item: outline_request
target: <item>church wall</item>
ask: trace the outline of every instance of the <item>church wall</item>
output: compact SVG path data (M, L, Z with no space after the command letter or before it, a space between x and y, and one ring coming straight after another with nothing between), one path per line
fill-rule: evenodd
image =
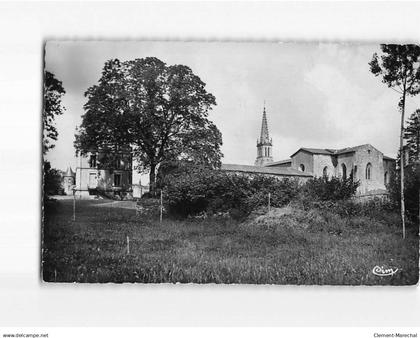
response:
M396 164L395 160L385 160L383 161L384 171L384 176L386 171L387 173L387 180L386 184L389 184L390 179L393 173L396 169ZM385 179L384 182L385 184Z
M314 162L313 155L307 152L303 151L299 151L299 152L295 154L292 158L292 168L299 170L301 164L303 164L305 168L304 172L307 173L313 173L314 167Z
M352 170L354 171L355 160L354 153L345 153L347 154L338 155L337 158L337 164L335 168L335 175L338 177L343 177L343 165L345 165L346 171L346 177L349 178L351 174Z
M371 191L376 190L385 190L384 177L383 154L371 146L367 145L355 151L355 160L354 164L357 165L357 171L355 179L360 180L360 185L357 191L361 194L365 194ZM366 179L366 169L369 162L371 165L371 175L370 179Z
M313 156L314 167L313 172L314 176L318 177L322 177L324 168L327 167L327 172L329 177L334 176L335 174L335 169L331 155L315 154Z

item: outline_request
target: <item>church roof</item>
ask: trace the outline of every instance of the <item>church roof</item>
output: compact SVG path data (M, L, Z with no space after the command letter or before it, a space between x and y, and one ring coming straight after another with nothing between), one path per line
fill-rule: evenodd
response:
M290 156L292 157L300 151L305 151L314 154L320 154L331 155L335 154L336 149L329 149L311 148L305 148L303 147L299 149L294 153Z
M65 177L75 177L75 173L72 171L71 167L68 167L66 171L63 175Z
M349 147L337 150L335 153L336 154L342 154L351 152L355 152L357 150L361 148L367 148L369 147L374 149L379 152L381 152L370 144L364 144L362 145L355 146L353 147Z
M295 169L290 168L270 167L264 167L248 165L230 164L222 164L221 170L228 171L239 172L259 174L268 174L281 176L312 177L313 175L309 173L305 173Z
M294 153L290 156L292 157L298 153L300 151L304 151L308 152L312 154L336 155L338 155L353 152L361 148L367 147L371 147L375 149L374 147L369 144L364 144L358 146L350 147L339 149L335 149L327 148L329 149L315 148L305 148L303 147L299 149Z
M285 160L277 161L269 163L267 163L263 166L268 167L284 164L293 162L292 161L291 159L287 159Z
M356 151L358 149L363 147L368 146L367 143L366 145L362 145L351 147L349 147L341 149L335 151L335 154L342 154Z

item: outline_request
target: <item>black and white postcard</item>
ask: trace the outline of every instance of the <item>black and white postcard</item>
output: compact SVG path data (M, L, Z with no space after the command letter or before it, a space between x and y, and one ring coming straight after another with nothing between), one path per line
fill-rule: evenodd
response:
M45 43L43 110L43 181L42 278L44 282L121 283L184 283L314 285L414 285L419 279L420 62L420 45L295 42L70 41L51 40Z

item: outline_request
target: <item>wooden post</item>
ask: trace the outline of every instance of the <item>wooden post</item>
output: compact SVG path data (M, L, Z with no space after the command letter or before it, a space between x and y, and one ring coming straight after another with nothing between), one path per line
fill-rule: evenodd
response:
M74 221L76 220L75 216L76 218L75 214L76 202L75 193L73 190L73 221Z
M163 209L163 200L162 189L160 192L160 223L162 223Z
M130 242L128 234L126 238L127 242L127 253L129 256L130 252Z
M271 208L271 193L268 193L268 212L270 212Z

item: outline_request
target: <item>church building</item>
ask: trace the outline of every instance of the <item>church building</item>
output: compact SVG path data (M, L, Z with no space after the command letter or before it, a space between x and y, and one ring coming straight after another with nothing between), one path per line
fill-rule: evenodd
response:
M389 182L391 173L395 170L395 166L396 160L385 155L370 144L361 145L339 149L328 148L328 149L301 147L288 158L280 161L273 161L272 140L269 135L266 109L264 106L260 136L257 142L257 155L254 166L248 165L242 165L222 164L222 170L239 173L250 174L260 174L274 176L281 178L296 178L303 182L312 177L332 176L346 178L351 177L361 183L357 191L358 195L365 195L382 194L386 193L386 186Z

